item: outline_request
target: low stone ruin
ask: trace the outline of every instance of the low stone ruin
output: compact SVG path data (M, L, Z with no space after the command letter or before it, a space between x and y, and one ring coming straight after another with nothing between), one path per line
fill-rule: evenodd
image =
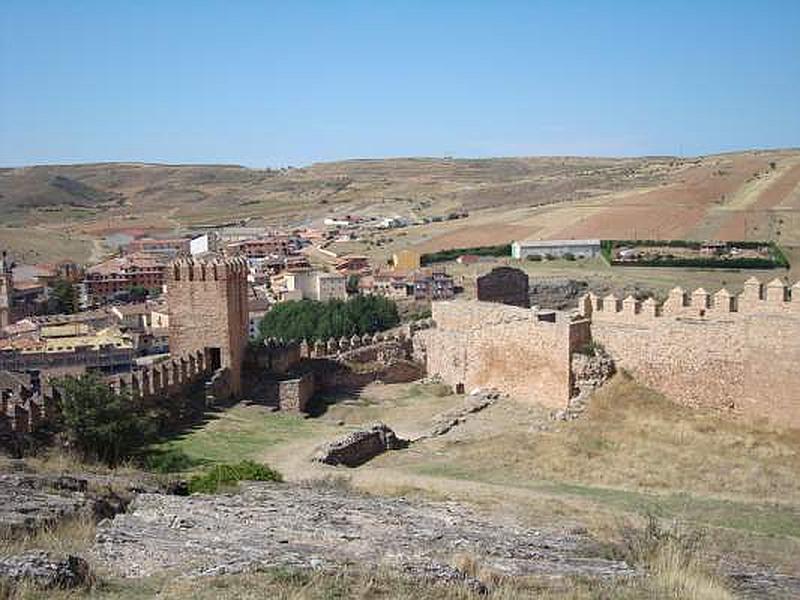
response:
M573 394L569 401L566 409L554 412L553 418L560 420L571 420L579 417L586 410L589 400L594 393L598 389L616 373L614 361L601 345L593 345L590 353L574 353L572 357Z
M368 428L355 431L340 439L323 446L314 458L316 461L331 465L344 465L350 467L356 467L366 462L388 450L394 450L406 448L409 442L398 437L393 430L383 423L378 423Z

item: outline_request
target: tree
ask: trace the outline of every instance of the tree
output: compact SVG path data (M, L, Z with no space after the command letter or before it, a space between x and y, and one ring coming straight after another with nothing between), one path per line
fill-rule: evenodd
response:
M359 286L360 278L357 274L352 274L347 277L346 283L346 291L350 294L357 294L359 290Z
M335 300L324 303L310 300L292 301L278 304L267 313L258 326L262 338L272 337L286 340L293 339L322 340L333 337L361 335L387 329L396 326L400 321L396 304L391 300L378 296L355 296L347 301Z
M62 423L66 433L74 447L79 451L84 459L96 459L113 466L136 450L146 439L152 429L150 421L133 401L128 393L117 394L108 384L95 374L86 374L79 377L66 377L56 384L60 392L59 407Z
M69 314L77 312L79 306L78 295L76 289L69 281L62 279L57 279L54 282L49 293L47 308L48 312L52 314L64 313Z
M130 288L129 293L131 301L136 302L141 302L145 300L148 296L149 292L144 286L140 285L135 285Z

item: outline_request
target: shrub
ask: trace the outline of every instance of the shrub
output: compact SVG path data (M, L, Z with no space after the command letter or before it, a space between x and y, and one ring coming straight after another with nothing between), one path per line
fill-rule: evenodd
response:
M538 254L533 254L528 256L527 255L527 260L530 261L535 261L537 262L542 260L542 256Z
M459 248L444 250L432 253L423 254L420 259L422 267L434 263L454 260L459 256L466 254L481 256L511 256L511 244L504 244L505 245L471 247L469 248Z
M128 393L116 393L108 384L95 374L86 374L79 377L67 377L57 382L56 387L60 390L59 409L63 427L71 443L84 459L97 459L114 467L122 459L131 455L145 440L152 430L152 422L141 411L140 407L134 403Z
M568 261L575 261L576 259L575 255L571 252L567 252L563 254L563 258Z
M192 477L189 481L189 493L216 493L222 489L235 487L239 481L269 481L280 482L284 480L281 474L267 466L250 460L245 460L235 464L217 464L205 473Z
M164 450L158 450L152 451L146 455L143 461L143 465L146 470L159 473L173 473L185 471L197 465L197 461L193 459L180 449L172 448L168 448Z

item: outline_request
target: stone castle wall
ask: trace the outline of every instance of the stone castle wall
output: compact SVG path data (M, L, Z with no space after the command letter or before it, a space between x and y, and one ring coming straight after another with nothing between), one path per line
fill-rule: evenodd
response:
M591 319L592 336L613 356L617 366L630 372L637 380L663 393L674 402L690 406L728 410L753 418L763 417L781 424L800 427L800 388L798 382L800 359L800 284L790 289L777 279L764 286L758 280L749 279L741 296L735 296L722 289L713 295L700 288L690 294L677 287L662 306L651 299L640 302L631 297L621 300L613 296L600 298L590 295L581 300L581 312Z
M173 355L185 355L204 348L209 348L218 355L219 366L230 369L232 391L236 394L241 393L241 373L248 337L247 276L247 264L243 258L201 260L177 259L167 270L167 297L170 315L170 350Z
M495 387L513 396L555 408L564 408L572 392L571 354L588 339L588 322L584 320L571 320L564 313L542 312L501 304L473 301L434 302L432 312L435 328L418 332L415 336L415 354L424 355L429 375L438 375L446 383L458 391L468 391L475 387Z

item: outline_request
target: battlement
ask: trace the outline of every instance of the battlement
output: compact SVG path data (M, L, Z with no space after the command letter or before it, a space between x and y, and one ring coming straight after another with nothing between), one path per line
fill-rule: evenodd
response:
M625 320L631 318L688 317L711 319L724 316L727 320L739 316L767 315L778 313L794 314L800 317L800 281L790 287L778 278L764 284L756 278L752 277L745 282L743 292L735 296L724 288L712 294L700 287L690 293L680 287L673 288L664 303L658 303L653 297L641 301L631 296L622 299L612 294L602 297L590 293L583 296L579 301L579 311L583 317L602 320L607 319Z
M478 330L491 326L518 323L528 323L536 325L550 326L569 323L566 313L550 310L541 310L537 308L524 308L500 303L468 300L435 301L432 305L432 319L438 328L445 330L465 331L470 330Z
M164 398L184 391L190 386L200 380L208 377L214 372L210 349L205 349L172 358L150 366L139 368L128 373L112 376L107 379L110 386L118 392L128 391L134 399L146 401Z
M106 377L106 383L118 393L129 393L134 400L144 404L160 402L187 392L192 386L202 381L211 384L213 397L227 394L228 383L226 375L227 369L214 367L211 349L204 349L166 360L150 366L139 368L127 373ZM52 419L57 410L59 394L57 388L20 373L0 372L6 375L0 381L0 433L4 430L19 434L30 434Z
M247 260L241 257L233 257L231 258L212 258L208 259L180 258L172 262L167 272L167 281L223 281L231 279L246 279L248 271Z

